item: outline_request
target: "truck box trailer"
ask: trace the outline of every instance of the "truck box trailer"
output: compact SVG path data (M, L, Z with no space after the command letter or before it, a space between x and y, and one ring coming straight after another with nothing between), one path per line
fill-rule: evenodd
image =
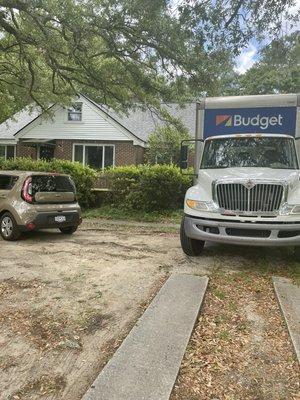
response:
M195 162L194 166L195 184L186 192L184 204L184 216L182 220L180 233L182 249L186 254L194 256L201 254L206 241L245 245L270 246L295 246L296 254L300 256L300 184L299 157L296 149L300 144L300 100L300 95L287 94L285 95L268 95L207 98L198 102L196 113ZM186 168L187 162L186 151L182 151L182 165Z

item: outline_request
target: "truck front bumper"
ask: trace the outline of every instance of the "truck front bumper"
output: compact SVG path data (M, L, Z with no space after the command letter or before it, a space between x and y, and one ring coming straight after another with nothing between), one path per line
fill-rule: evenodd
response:
M184 215L184 227L186 235L190 238L205 241L225 243L241 245L266 246L300 246L300 223L279 222L279 221L267 223L261 222L249 222L231 221L219 219L209 219Z

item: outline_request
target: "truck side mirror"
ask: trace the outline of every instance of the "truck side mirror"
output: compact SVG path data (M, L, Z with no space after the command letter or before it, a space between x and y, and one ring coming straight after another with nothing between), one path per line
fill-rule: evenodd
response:
M183 143L181 143L180 160L180 165L181 169L187 169L188 167L188 147L187 145L183 145Z

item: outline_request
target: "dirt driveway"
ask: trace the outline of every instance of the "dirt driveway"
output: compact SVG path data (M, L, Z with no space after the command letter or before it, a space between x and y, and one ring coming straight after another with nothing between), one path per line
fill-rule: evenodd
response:
M170 227L163 231L153 228L98 225L85 225L71 237L52 232L44 232L26 236L17 243L0 242L0 324L0 374L1 400L36 399L75 400L80 399L101 368L135 322L151 298L159 288L168 274L172 272L183 272L199 274L211 274L221 270L225 273L232 273L249 267L265 269L269 259L276 272L285 273L288 253L278 250L245 249L216 246L208 247L201 258L188 258L181 252L178 235ZM292 352L285 338L284 351Z

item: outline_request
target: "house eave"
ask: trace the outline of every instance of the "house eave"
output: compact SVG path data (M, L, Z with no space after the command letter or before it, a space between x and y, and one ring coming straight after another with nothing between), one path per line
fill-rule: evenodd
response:
M8 139L0 138L0 145L15 145L19 142L16 140L12 139Z

